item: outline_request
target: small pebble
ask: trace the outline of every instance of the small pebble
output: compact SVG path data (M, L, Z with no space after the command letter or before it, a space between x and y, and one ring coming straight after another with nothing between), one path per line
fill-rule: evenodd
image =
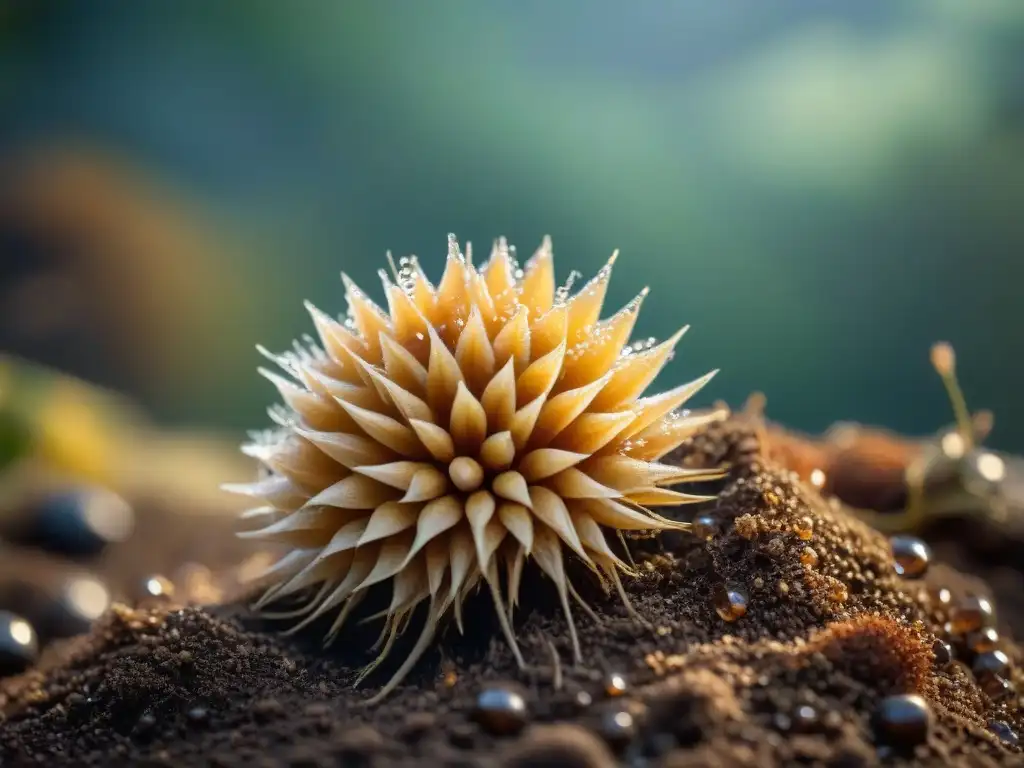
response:
M895 571L899 575L909 579L921 578L926 572L931 560L931 550L925 542L915 537L903 535L897 535L890 539Z
M995 675L987 675L979 680L979 685L989 698L998 703L1006 700L1015 694L1016 690L1012 683L1001 676Z
M513 735L521 731L529 720L526 702L518 692L504 687L492 687L483 690L477 697L475 712L476 719L489 733L496 735Z
M175 588L173 582L161 575L154 575L145 579L143 583L145 594L152 597L173 597Z
M41 633L45 636L61 638L87 633L95 620L105 613L111 603L110 594L103 582L91 576L75 576L68 579L62 586L56 600L49 604L41 621Z
M1015 747L1019 745L1019 741L1017 733L1005 722L998 720L988 720L988 729L999 738L1004 744Z
M0 611L0 677L4 677L19 674L29 668L38 658L38 643L35 631L29 622L17 615L6 611Z
M716 612L725 622L733 622L743 617L747 610L747 596L744 590L736 586L723 586L716 590L714 602Z
M877 708L874 720L875 728L880 740L892 746L911 747L924 742L927 738L931 724L932 716L931 711L924 699L917 695L895 695L884 698Z
M975 653L984 653L990 651L997 650L1000 644L1000 637L998 631L993 627L987 627L975 632L968 634L966 642L968 648Z
M611 697L616 697L624 695L629 687L625 677L618 673L611 673L606 676L604 683L605 693Z
M944 667L951 663L954 658L954 652L952 646L948 643L940 639L936 639L933 644L932 648L935 659L935 663L939 668Z
M813 520L809 517L801 517L794 525L794 531L800 539L805 541L810 540L813 536Z
M993 675L1002 677L1006 676L1009 672L1011 664L1010 660L1006 653L1000 650L995 650L977 654L973 662L971 668L975 676L979 679L989 675Z
M204 707L199 706L189 710L186 715L189 722L196 725L201 725L207 722L209 715L208 710Z
M32 535L33 542L50 551L71 556L88 557L98 555L109 545L126 541L134 529L135 517L132 508L122 497L108 490L100 488L85 488L53 494L44 500L35 511Z
M712 539L716 531L716 519L710 515L698 515L692 522L691 533L699 538L708 541Z
M813 567L817 565L819 558L817 553L812 547L806 547L801 551L800 559L802 564L809 567Z
M626 748L636 735L636 725L633 715L626 710L612 710L605 712L600 723L600 733L607 743L618 752Z
M792 720L793 727L798 730L805 731L812 729L818 723L818 714L814 707L805 704L798 707L795 711Z
M966 634L994 625L995 612L991 602L986 598L972 595L966 597L956 604L951 613L950 623L950 630L955 634Z

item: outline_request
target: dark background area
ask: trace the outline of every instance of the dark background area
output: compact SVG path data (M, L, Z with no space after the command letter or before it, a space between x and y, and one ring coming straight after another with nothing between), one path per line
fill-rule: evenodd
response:
M550 233L561 279L574 269L592 275L616 247L622 250L609 301L617 307L650 284L638 335L663 338L685 323L693 327L664 375L674 381L723 368L707 396L739 405L752 389L766 392L770 417L815 432L838 420L858 420L924 435L953 419L940 383L928 366L928 347L939 338L954 343L969 404L997 413L992 445L1024 452L1024 409L1020 405L1024 341L1024 3L1014 0L696 2L664 0L630 4L605 0L454 2L0 2L0 349L69 370L133 395L167 424L258 427L273 391L255 374L257 341L278 349L312 328L300 302L307 297L329 312L343 311L340 269L377 296L385 251L416 255L438 276L450 230L485 256L495 235L507 235L525 257Z

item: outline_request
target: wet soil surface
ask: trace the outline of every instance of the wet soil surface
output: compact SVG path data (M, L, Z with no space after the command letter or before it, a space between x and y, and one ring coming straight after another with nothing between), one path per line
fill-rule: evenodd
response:
M352 621L329 649L321 646L331 616L291 637L282 633L290 624L252 615L245 600L228 600L242 555L225 521L165 511L154 515L120 551L92 564L119 600L86 635L50 644L32 670L0 681L0 765L298 767L424 765L455 766L720 766L1020 765L1024 760L1016 737L1023 727L1021 651L1012 638L1024 619L1021 571L973 550L960 531L936 532L936 552L973 576L936 563L916 581L897 576L888 540L759 455L757 436L739 419L697 437L674 458L689 465L733 464L716 502L679 512L700 517L699 535L677 533L629 545L643 575L626 586L641 623L630 616L616 596L604 596L584 571L573 576L595 616L576 610L582 657L574 660L567 624L551 585L535 573L522 594L534 596L517 614L517 633L529 668L520 671L503 640L486 594L468 604L465 636L450 628L397 691L375 707L363 703L390 675L417 634L413 626L380 669L353 689L360 668L373 659L380 624ZM206 562L207 594L193 584L170 595L149 596L137 586L152 572L172 573L188 560ZM48 556L7 549L0 561L0 583L15 576L44 580L56 572Z

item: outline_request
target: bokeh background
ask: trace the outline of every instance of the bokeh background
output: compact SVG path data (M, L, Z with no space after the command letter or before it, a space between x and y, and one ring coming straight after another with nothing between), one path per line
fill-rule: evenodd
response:
M483 257L495 236L505 234L527 258L546 233L553 237L558 268L592 274L617 247L622 253L609 298L617 307L651 284L638 333L661 338L687 322L693 326L665 375L676 381L721 366L711 396L739 405L753 389L767 393L769 417L814 432L837 420L858 420L925 435L953 419L939 382L928 366L928 348L938 338L954 342L969 403L996 411L995 446L1024 452L1024 301L1024 4L1018 0L733 0L651 0L283 2L0 0L0 348L127 393L164 424L236 430L263 425L273 390L255 374L257 341L278 349L312 328L300 301L342 311L341 269L374 293L386 250L416 255L437 275L452 231Z

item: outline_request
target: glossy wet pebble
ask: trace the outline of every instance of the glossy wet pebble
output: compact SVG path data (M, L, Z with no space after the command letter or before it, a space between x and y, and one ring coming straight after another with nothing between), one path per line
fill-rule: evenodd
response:
M475 717L482 727L493 735L513 735L519 733L525 726L529 719L526 702L518 692L506 687L497 686L484 689L476 698Z
M909 579L920 578L925 575L931 560L931 550L925 542L915 537L898 535L890 539L895 571L899 575Z
M952 662L955 656L952 646L948 643L940 639L936 639L933 644L932 648L935 659L935 665L941 668L946 666Z
M905 695L886 696L880 703L875 713L874 722L875 729L880 741L895 747L912 747L925 741L928 735L932 719L931 710L923 698L917 695Z
M40 633L48 639L69 637L87 632L95 621L107 610L111 602L110 594L103 582L92 576L79 575L68 578L60 587L58 593L41 610L38 618Z
M727 622L733 622L743 617L747 611L748 599L745 590L733 585L719 587L715 592L714 601L715 610L722 619Z
M951 613L950 622L950 630L955 634L968 634L993 625L995 620L995 611L990 601L984 597L971 595L964 598L955 605Z
M998 720L992 720L988 721L988 729L999 738L1006 745L1015 747L1019 745L1019 741L1017 733L1005 722Z
M38 656L38 644L35 631L28 621L17 615L7 611L0 611L0 677L4 677L19 674L29 668L36 660Z
M98 488L83 488L53 494L42 500L34 511L34 518L30 525L32 543L53 552L70 556L85 557L97 555L109 545L125 541L134 530L135 518L132 508L123 498L109 490Z
M971 669L975 676L980 679L990 675L995 676L1004 677L1008 675L1011 663L1009 658L1005 652L998 650L994 650L978 654L973 661Z
M636 735L637 730L635 720L632 714L626 710L612 709L604 713L600 721L599 732L606 742L617 751L624 750Z

